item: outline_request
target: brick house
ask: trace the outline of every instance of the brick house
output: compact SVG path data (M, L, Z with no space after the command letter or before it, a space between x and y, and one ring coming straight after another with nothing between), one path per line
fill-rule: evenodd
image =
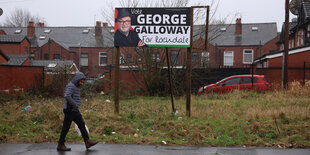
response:
M210 26L209 40L212 45L209 52L201 55L210 55L210 65L216 67L239 67L237 68L249 67L252 63L254 59L259 57L265 53L275 50L279 50L279 46L276 44L279 40L279 36L277 31L277 27L276 23L250 23L241 24L241 18L236 18L236 24L216 26Z
M80 70L87 73L89 77L95 77L104 73L108 66L113 64L113 49L114 45L113 34L114 27L108 27L106 23L96 22L96 27L44 27L44 24L39 24L39 27L35 27L33 22L29 22L28 28L1 28L6 36L16 35L24 37L26 41L30 41L31 48L30 52L28 51L30 57L36 60L74 60ZM192 56L193 67L248 67L251 62L256 58L271 50L278 50L276 43L278 38L276 26L276 23L266 23L242 24L241 19L237 19L235 24L228 24L220 26L210 25L208 52L204 48L204 39L203 26L194 26L194 44ZM170 59L174 61L174 66L186 66L186 49L169 48ZM122 48L121 53L121 65L128 65L124 63L131 63L139 61L139 57L135 52L135 48ZM152 59L164 58L164 49L157 49L158 53L152 54ZM4 48L8 45L1 45L0 48Z
M297 80L300 81L310 80L309 66L310 68L310 7L310 2L302 2L297 19L293 19L289 24L289 40L288 63L288 80L289 82ZM273 82L281 82L282 73L282 69L284 49L284 32L285 28L283 23L281 35L278 44L280 44L280 50L267 53L256 59L255 62L257 69L256 69L258 73L264 74Z
M106 23L97 22L95 27L44 27L43 23L39 24L39 27L35 27L33 22L29 22L28 27L15 28L11 27L5 27L1 28L4 35L0 37L7 38L10 36L17 36L20 38L24 37L29 43L27 53L30 58L34 60L73 60L83 72L88 74L89 77L95 77L104 73L104 67L108 66L108 64L112 64L113 35L113 28L107 27ZM25 52L12 53L17 50L9 51L15 46L11 40L7 45L0 39L0 49L3 49L4 54L25 54ZM23 47L23 43L18 43L18 47ZM18 50L21 51L20 48Z
M20 29L16 29L13 33L15 34L5 35L0 35L0 49L7 54L29 54L30 52L30 45L31 45L30 41L25 35L21 35L19 34L21 30Z
M112 70L115 63L114 52L114 28L109 26L105 23L97 21L95 26L91 27L45 27L43 23L35 26L33 22L29 22L29 26L16 28L10 27L4 27L0 28L3 38L10 36L20 36L20 41L18 44L21 50L18 54L26 54L32 60L63 60L61 61L73 60L79 70L87 74L88 77L98 77ZM241 23L241 19L237 19L236 24L212 25L209 26L209 42L205 50L205 26L197 25L194 26L194 44L192 48L192 68L230 68L249 67L254 59L270 51L278 50L279 46L275 43L279 40L276 23L259 23L245 24ZM128 71L143 62L143 59L149 59L156 63L163 59L163 66L166 67L165 48L153 48L149 55L147 55L146 49L136 48L120 48L121 79L135 86L136 81L133 79L141 79L141 77L128 77ZM186 66L186 48L168 48L169 52L170 60L175 68L182 68ZM10 47L16 45L10 44L1 44L0 40L0 47L6 55L6 50ZM24 41L30 47L26 51L25 45L21 45ZM142 50L143 56L138 54L137 50ZM109 75L113 80L113 72ZM25 38L21 41L22 36Z

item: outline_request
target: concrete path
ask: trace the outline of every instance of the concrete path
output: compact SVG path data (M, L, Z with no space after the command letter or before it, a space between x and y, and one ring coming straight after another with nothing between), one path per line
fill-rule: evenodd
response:
M3 143L0 143L0 155L9 155L13 154L18 155L81 155L79 154L86 155L310 155L310 149L283 149L261 148L246 148L206 147L200 147L178 146L165 146L143 145L133 145L111 144L98 144L94 146L88 150L86 150L84 144L76 144L68 143L66 147L71 147L72 150L68 152L59 152L56 150L57 144L55 143L26 144Z

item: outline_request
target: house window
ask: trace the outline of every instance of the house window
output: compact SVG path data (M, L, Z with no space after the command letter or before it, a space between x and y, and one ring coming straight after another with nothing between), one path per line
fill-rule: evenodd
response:
M298 31L297 38L297 46L300 46L304 44L304 34L303 30L299 30L301 31Z
M142 58L140 54L137 52L135 52L135 63L139 63L142 62Z
M263 64L263 68L268 68L268 61L264 61Z
M88 54L86 53L81 53L80 58L80 66L88 66Z
M305 39L304 35L304 31L302 29L300 32L300 45L304 45L304 37Z
M107 66L107 53L105 52L99 52L99 66Z
M44 60L49 60L49 54L44 54Z
M55 59L59 60L60 58L60 54L54 54L53 57L53 59Z
M307 36L309 39L310 35L310 24L308 24L307 29Z
M131 54L127 54L127 63L131 63L132 61L132 55Z
M153 53L151 54L152 60L152 61L156 62L155 61L157 62L160 62L159 53ZM156 60L157 60L158 61L156 61Z
M198 60L198 52L194 52L193 51L192 56L191 60L192 58L192 62L197 62Z
M253 61L253 50L249 49L247 49L243 51L243 64L251 64Z
M28 53L28 49L29 48L25 47L25 52L26 56Z
M124 54L121 54L120 57L120 64L124 64L125 63Z
M209 65L209 52L202 52L201 55L201 67L205 67Z
M170 61L172 65L178 65L179 64L178 51L172 51L171 54Z
M224 51L224 66L233 66L233 62L234 64L233 59L233 51Z

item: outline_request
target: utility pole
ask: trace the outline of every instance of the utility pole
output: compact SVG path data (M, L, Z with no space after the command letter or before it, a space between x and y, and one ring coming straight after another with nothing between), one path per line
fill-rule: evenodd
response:
M284 64L282 72L283 70L283 86L281 86L285 89L289 88L288 87L288 52L289 48L288 50L289 45L288 47L289 41L289 0L286 0L285 3L285 24L284 41L284 60L283 58Z

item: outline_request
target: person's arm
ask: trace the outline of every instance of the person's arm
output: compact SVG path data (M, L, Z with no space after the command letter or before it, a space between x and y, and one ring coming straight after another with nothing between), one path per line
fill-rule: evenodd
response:
M76 108L77 107L77 103L73 100L72 96L73 92L73 86L72 85L68 85L65 90L64 97L67 102L69 105L67 106L73 106L71 107Z

